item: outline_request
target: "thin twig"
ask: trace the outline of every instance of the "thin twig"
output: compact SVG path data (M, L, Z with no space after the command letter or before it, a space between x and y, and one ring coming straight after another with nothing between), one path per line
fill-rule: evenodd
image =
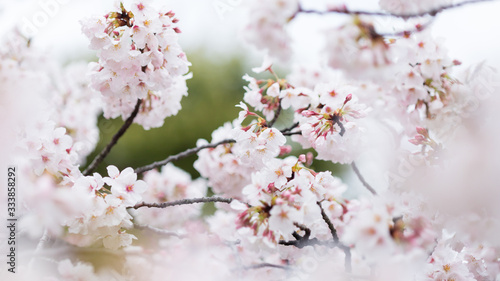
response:
M113 147L123 135L133 122L139 111L142 101L143 100L138 100L133 111L117 133L113 137L106 147L98 154L87 168L83 172L84 176L90 175L105 158L109 153Z
M138 209L142 207L155 208L165 208L173 206L184 205L199 203L218 202L230 204L233 200L232 198L212 197L201 197L203 198L185 199L175 201L160 203L148 203L144 202L136 204L135 206L129 208L131 208Z
M286 128L280 131L283 133L283 134L291 131L297 127L299 126L299 122L294 123L292 126L291 126L288 128Z
M434 16L446 10L457 8L462 6L484 2L491 2L496 0L470 0L448 5L447 5L436 8L426 11L411 13L400 14L381 12L375 12L356 10L349 10L345 7L331 9L326 11L309 10L305 10L301 8L296 13L304 13L321 14L319 15L333 13L351 15L366 15L370 16L391 17L396 17L405 19L417 17L421 17L427 15Z
M297 240L291 241L282 240L278 241L278 244L286 246L294 246L298 248L302 248L308 246L320 245L323 246L329 246L333 247L336 245L328 241L321 241L316 238L314 238L310 239L311 231L309 228L304 225L296 223L293 224L301 230L305 232L304 236L299 235L297 232L292 233L292 236Z
M321 204L321 202L317 202L318 205L321 211L322 217L325 222L328 226L329 228L335 244L338 248L344 251L345 255L345 266L346 272L351 272L352 270L351 256L350 247L344 245L340 243L338 235L336 230L333 225L333 224L324 210Z
M176 232L158 228L152 226L146 225L144 225L134 224L135 228L142 230L146 229L162 235L171 236L173 236L182 239L186 237L185 235L180 234Z
M317 202L318 207L319 206L323 220L325 221L329 228L332 236L335 243L337 243L339 242L339 238L337 234L336 230L333 225L333 224L324 210L321 204L321 202Z
M298 235L299 239L292 241L280 240L278 244L286 246L293 246L299 248L303 248L307 246L313 246L317 245L320 246L324 246L335 247L336 245L330 241L322 241L316 238L306 238L297 234L293 236Z
M262 263L253 265L249 266L246 266L242 268L245 270L257 269L269 267L273 268L284 269L282 270L287 270L290 268L287 266L279 265L267 263Z
M390 32L382 33L377 33L377 35L384 37L403 37L403 36L407 37L414 33L423 31L424 30L428 27L434 22L435 18L431 18L431 19L426 22L427 23L417 25L411 29L409 29L401 31Z
M38 252L42 251L45 246L45 245L49 240L50 239L49 234L47 229L45 229L42 236L37 245L35 250L35 254L40 253Z
M346 272L351 273L352 271L352 257L350 249L348 246L342 245L340 244L338 247L344 251L345 255L345 266Z
M204 149L210 148L214 148L222 144L232 143L236 142L235 140L231 139L227 139L222 141L212 144L205 145L193 148L191 148L183 152L170 156L165 159L161 161L158 161L148 165L141 167L135 169L135 173L139 174L162 166L174 161L176 161L194 154Z
M46 227L43 232L42 236L39 241L36 247L32 258L29 263L28 267L30 271L32 270L35 260L37 257L45 247L46 243L48 242L50 238L49 235L48 230Z
M302 224L296 223L293 224L301 230L305 231L306 234L304 235L310 236L311 232L311 230L309 228Z
M299 135L303 133L300 131L296 131L294 132L287 132L281 133L285 136Z
M274 118L268 123L268 127L272 127L275 123L279 117L282 109L281 104L282 99L279 99L278 108L277 107L276 111L274 115Z
M339 115L335 114L334 114L332 118L332 120L334 124L336 123L340 127L340 131L339 133L341 137L345 134L345 128L340 120L340 119Z
M351 165L354 171L359 179L362 183L373 195L377 195L377 193L373 187L370 187L372 186L368 184L360 172L355 162L352 162Z

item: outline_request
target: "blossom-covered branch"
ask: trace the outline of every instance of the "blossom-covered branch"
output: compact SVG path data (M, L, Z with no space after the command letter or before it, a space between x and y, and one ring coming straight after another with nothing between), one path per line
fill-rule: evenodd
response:
M377 33L378 36L389 37L407 37L414 33L423 31L424 30L428 27L434 22L435 18L430 18L426 23L420 24L415 25L413 28L400 31L388 32Z
M227 139L221 141L214 144L209 144L189 149L185 151L175 155L170 156L165 159L161 161L158 161L148 165L141 167L135 169L135 173L139 174L165 165L171 162L176 161L194 154L204 149L210 148L214 148L222 144L231 143L237 142L235 140L231 139Z
M493 156L499 154L500 135L494 129L499 116L498 74L483 64L461 71L453 69L461 62L447 55L444 44L425 31L443 10L491 0L462 0L454 5L452 0L380 0L378 11L354 11L342 6L323 11L305 10L307 0L254 0L245 5L249 16L242 34L247 42L269 55L254 72L270 71L274 78L260 80L245 74L247 84L238 116L213 132L210 141L200 138L194 147L143 167L119 169L110 164L106 175L94 172L133 121L147 129L161 127L166 117L178 114L181 98L187 95L190 63L178 41L178 19L171 9L157 9L147 0L133 0L130 6L120 3L107 13L82 20L82 30L99 58L94 62L66 68L51 63L24 40L17 47L0 54L0 88L10 120L23 119L19 124L1 131L15 135L15 149L1 145L16 167L8 167L9 205L26 206L18 223L9 225L11 241L18 232L34 246L27 276L35 275L44 280L108 280L111 272L118 279L162 280L166 275L176 280L284 280L294 276L302 280L356 279L407 280L497 280L500 275L499 240L493 233L500 227L498 213L497 162ZM365 196L331 172L313 168L313 158L351 166L363 185L374 195L378 192L365 180L354 161L371 149L392 152L366 156L392 165L375 167L378 174L387 172L389 180L382 196ZM317 34L325 47L311 54L311 66L296 64L300 49L294 48L295 30L287 27L294 15L311 13L318 21L331 12L347 21ZM83 172L79 169L98 143L100 113L106 119L120 117L126 122L109 144ZM170 162L198 154L193 166L201 176L196 179ZM38 276L38 260L52 261L57 276ZM276 75L271 65L296 65L282 79ZM292 120L280 130L274 127L285 110ZM213 215L203 216L204 203L217 203ZM25 268L9 254L9 271ZM17 178L23 181L23 196L16 202ZM110 257L93 261L87 255L106 254ZM297 157L297 144L308 152ZM381 142L370 140L375 129ZM120 260L121 270L107 261ZM389 26L397 20L404 27ZM388 33L378 29L383 24Z
M125 122L117 133L113 137L106 147L98 154L87 168L83 172L84 175L90 175L105 158L109 153L113 147L123 135L127 130L133 122L139 111L140 107L142 103L142 100L138 100L133 111L129 117L127 118Z
M484 2L491 2L496 0L471 0L442 6L436 8L423 11L416 12L410 13L402 13L400 14L396 13L376 12L357 10L348 10L347 7L343 6L339 8L331 8L326 11L308 10L301 8L296 13L327 14L334 13L338 14L355 15L379 16L382 17L397 17L405 19L426 16L426 15L435 16L443 11L460 7L471 4L474 4Z
M230 204L233 200L232 198L212 197L202 197L204 198L184 199L175 201L160 203L148 203L144 202L137 204L130 208L136 209L143 208L141 207L154 208L165 208L173 206L186 205L188 205L198 203L218 202Z

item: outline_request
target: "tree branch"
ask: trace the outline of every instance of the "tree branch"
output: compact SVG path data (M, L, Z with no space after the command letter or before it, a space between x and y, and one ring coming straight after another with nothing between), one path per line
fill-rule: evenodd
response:
M320 245L323 246L329 246L333 247L336 245L332 243L325 241L321 241L316 238L314 238L310 239L311 231L310 229L303 225L296 223L294 223L294 225L305 232L304 236L299 235L297 232L292 233L292 235L296 240L292 241L280 240L278 244L286 246L294 246L298 248L302 248L308 246Z
M291 126L288 128L286 128L280 131L283 133L283 134L291 131L297 127L299 126L299 122L294 123L292 126Z
M496 0L470 0L452 4L443 6L433 9L427 11L419 12L412 13L400 14L381 12L375 12L356 10L348 10L345 6L340 8L335 8L325 11L309 10L305 10L301 8L296 13L305 13L318 14L320 15L334 13L338 14L355 15L363 15L385 17L396 17L404 19L420 17L427 15L434 16L446 10L457 8L462 6L484 2L491 2Z
M245 270L257 269L269 267L273 268L284 269L282 270L287 270L290 268L287 266L279 265L267 263L262 263L253 265L249 266L246 266L242 268Z
M433 23L435 18L431 18L431 19L426 22L427 23L416 25L414 28L401 31L392 32L382 33L377 33L377 35L385 37L396 37L409 36L413 33L420 32L424 30L428 27Z
M277 107L276 111L274 115L274 117L268 124L268 126L269 128L273 126L279 117L280 114L282 109L281 104L282 99L279 99L278 108Z
M366 182L364 178L361 174L358 168L355 163L356 162L352 162L351 165L354 171L359 179L362 183L373 195L377 195L377 193L373 187L372 187Z
M280 240L278 244L286 246L293 246L299 248L303 248L307 246L313 246L317 245L320 246L324 246L335 247L335 244L328 241L322 241L316 238L311 239L305 236L303 237L295 233L294 237L298 235L299 239L292 241Z
M172 156L167 157L165 160L155 162L151 164L141 167L135 169L135 173L139 174L162 166L174 161L176 161L194 154L202 150L203 149L210 148L214 148L222 144L231 143L235 143L236 141L232 139L227 139L214 144L211 144L205 145L198 147L192 148L185 151Z
M340 131L339 133L341 137L345 134L345 128L340 120L340 117L336 114L334 114L332 120L334 124L336 123L340 127Z
M31 259L28 265L28 268L30 272L32 269L36 258L38 258L37 256L42 252L50 238L47 227L45 228L43 232L42 236L39 241L39 242L36 247L32 258Z
M329 228L332 236L335 243L337 243L339 242L339 238L337 234L336 230L333 225L333 224L329 218L321 205L321 202L317 202L318 207L319 206L323 220L325 221Z
M281 133L285 136L299 135L303 133L300 131L296 131L294 132L287 132Z
M144 203L146 202L139 203L134 206L128 208L138 209L143 207L154 208L165 208L173 206L184 205L199 203L218 202L230 204L233 200L232 198L212 197L201 197L203 198L185 199L179 200L161 203Z
M144 225L134 224L135 228L142 230L149 230L158 234L169 236L173 236L182 239L186 237L186 236L173 231L169 231L164 229L162 229L147 225Z
M344 251L345 255L345 268L347 272L351 272L352 270L351 257L350 247L344 245L340 243L339 238L337 232L328 216L321 205L321 202L317 202L318 205L321 211L322 217L325 222L328 226L332 235L335 245L340 249Z
M87 168L83 171L83 175L87 176L91 174L104 159L108 155L112 148L118 141L123 135L133 122L139 111L142 101L143 100L138 100L133 111L129 117L127 118L125 122L117 133L113 137L106 147L98 154Z

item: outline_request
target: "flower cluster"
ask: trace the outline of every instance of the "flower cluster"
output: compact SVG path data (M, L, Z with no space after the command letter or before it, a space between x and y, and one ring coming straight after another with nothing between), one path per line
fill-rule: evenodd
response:
M137 180L137 176L134 172L132 168L127 168L120 172L115 166L108 166L108 177L102 177L96 173L92 176L82 177L77 180L74 184L73 189L83 191L92 205L84 212L76 216L70 221L66 223L68 230L65 240L81 247L93 245L101 240L104 248L115 249L130 245L135 237L124 230L133 226L132 220L132 216L128 213L127 208L132 207L142 199L142 194L147 190L147 184L141 180Z
M198 158L194 163L194 168L199 172L201 176L208 179L208 184L215 193L234 198L241 198L242 194L241 192L244 186L250 183L251 179L250 175L255 169L249 165L242 162L242 160L233 153L234 147L241 145L237 143L228 143L209 149L201 150L198 154ZM228 122L212 133L212 139L211 143L216 143L233 137L233 132L234 126ZM199 139L196 146L200 146L208 144L207 140Z
M161 173L155 170L150 171L145 174L143 179L147 183L148 187L147 191L143 195L143 201L151 203L161 203L183 199L192 198L199 198L205 196L206 192L206 182L201 179L193 181L188 173L180 169L169 163L161 168ZM160 209L147 209L141 208L133 214L139 224L144 225L148 225L160 228L168 228L171 230L176 227L180 226L191 219L198 217L201 211L201 205L194 205L190 206L182 206L172 209L169 216L164 216L164 210Z
M234 138L239 145L235 146L232 151L244 163L254 167L260 167L269 160L279 155L281 151L281 147L286 143L286 139L280 131L275 128L271 128L267 127L266 122L263 118L259 117L259 122L251 124L245 127L239 128L235 128L233 132ZM244 110L239 113L242 118L255 113L250 112L245 104L241 103L239 106Z
M177 33L181 31L175 25L178 21L172 11L158 11L145 1L136 1L128 11L122 4L114 11L102 17L89 18L81 22L84 34L91 40L91 49L98 50L99 62L92 65L91 78L91 87L102 93L104 104L104 114L106 118L114 118L120 116L125 119L133 110L138 100L142 100L140 115L136 122L147 128L161 126L165 117L176 114L179 110L181 97L186 95L185 79L183 75L187 73L190 64L178 43Z
M262 111L265 117L270 120L274 118L274 113L280 105L280 94L282 86L279 82L274 82L274 80L262 81L257 80L254 78L246 75L242 78L249 82L248 87L244 87L246 91L244 97L244 101L257 110Z
M154 9L149 1L135 1L129 10L122 3L107 15L83 20L83 30L100 59L91 65L90 77L82 76L84 63L63 67L32 49L27 39L0 55L0 125L8 141L0 139L0 152L7 157L2 163L15 164L17 172L8 175L20 179L15 187L19 191L19 238L39 240L29 267L48 261L58 264L54 277L34 276L30 269L18 277L23 280L137 280L201 280L325 280L334 276L340 280L362 279L379 280L446 280L485 281L500 280L500 207L497 171L500 161L498 122L500 101L497 72L483 64L456 74L460 62L449 58L441 42L433 39L423 25L415 25L415 31L385 36L356 12L349 23L327 31L325 65L311 69L295 68L286 80L278 77L267 58L254 72L269 72L273 78L257 79L245 74L246 88L238 118L214 131L211 142L199 140L196 147L167 159L168 163L198 152L194 166L203 178L196 179L171 163L139 175L131 167L120 170L114 165L107 166L107 175L88 172L103 161L98 157L84 173L79 170L98 141L97 117L103 107L105 117L128 117L136 107L139 113L132 120L147 129L161 126L165 118L181 110L180 99L187 94L188 62L178 43L175 13ZM249 42L281 61L293 57L286 25L299 13L350 13L346 7L319 11L303 9L297 0L255 0L249 4L250 19L244 35ZM441 7L450 1L380 1L380 6L391 13L404 14L421 13ZM109 255L93 265L66 259L70 256L81 260L81 252ZM338 164L330 171L313 162L313 158L340 164L351 164L354 177ZM113 268L109 262L119 255L119 267ZM44 251L45 243L51 243L51 251ZM301 145L305 152L292 154ZM212 206L193 203L217 202ZM20 119L7 125L9 118ZM397 176L398 184L390 179Z
M363 144L362 127L355 119L361 119L367 115L368 109L365 105L358 103L357 98L353 97L352 91L356 90L348 86L338 85L331 84L318 84L314 90L313 95L319 97L319 103L315 104L311 104L310 110L303 110L296 116L301 130L301 136L294 136L293 139L301 143L305 148L312 147L318 152L318 158L340 163L350 163L355 159Z
M67 134L73 138L74 142L82 143L79 151L82 163L85 156L91 153L97 144L99 137L99 131L97 127L97 118L101 111L101 100L99 94L88 87L88 78L85 74L88 66L84 63L69 64L65 69L55 69L56 74L53 76L57 77L54 94L50 104L56 108L63 108L59 111L54 111L51 119L56 121L58 126L66 128Z
M256 47L260 50L266 50L270 56L285 61L289 59L291 52L290 38L285 29L286 24L295 14L299 8L299 0L274 0L270 1L262 0L258 0L249 2L247 23L244 29L244 36L245 40Z
M386 42L384 37L378 34L372 24L363 20L357 16L351 21L340 27L330 29L326 31L327 37L326 51L328 55L328 64L331 68L338 69L342 69L347 76L359 79L360 78L364 79L384 76L386 70L391 66L392 62L390 54L390 45Z
M264 168L252 174L252 183L246 186L243 191L246 201L251 205L239 214L237 224L239 228L248 228L252 230L254 236L262 237L271 246L279 242L280 238L288 240L293 238L293 233L301 228L315 225L320 219L320 210L317 202L325 200L335 202L342 202L341 194L344 188L340 181L327 172L316 173L302 165L305 160L305 154L298 159L292 156L282 159L274 159L268 162ZM335 208L332 204L331 209Z
M52 175L57 178L66 180L71 179L75 179L81 175L77 165L78 157L77 151L78 147L78 143L74 144L72 138L66 133L66 129L62 127L56 128L54 122L48 121L38 122L31 130L26 132L25 140L26 142L24 146L27 150L28 155L30 155L31 165L34 173L39 176L45 173Z

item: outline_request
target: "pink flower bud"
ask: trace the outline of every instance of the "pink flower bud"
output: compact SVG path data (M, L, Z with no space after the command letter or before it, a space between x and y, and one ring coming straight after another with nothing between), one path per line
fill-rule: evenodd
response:
M305 154L301 154L298 159L298 161L301 161L299 162L305 163L306 161L306 155Z
M415 145L420 145L420 142L414 139L410 139L409 142Z
M344 104L345 104L351 100L352 98L352 94L348 94L350 95L347 95L346 100L345 98Z
M288 154L292 151L292 147L289 145L285 145L280 147L280 152L279 156L282 156Z
M270 183L267 188L268 190L268 192L273 193L276 189L274 183Z
M313 111L309 110L303 110L301 114L306 117L316 116L319 115L319 114Z
M424 136L420 135L416 135L414 139L418 141L425 141L426 140Z
M414 138L409 140L409 142L415 145L418 145L425 144L426 140L426 138L424 136L420 135L416 135Z
M417 133L421 135L426 137L427 138L429 137L428 130L426 128L420 127L416 127L416 129Z
M313 162L314 156L312 152L308 152L306 156L306 166L311 166Z

